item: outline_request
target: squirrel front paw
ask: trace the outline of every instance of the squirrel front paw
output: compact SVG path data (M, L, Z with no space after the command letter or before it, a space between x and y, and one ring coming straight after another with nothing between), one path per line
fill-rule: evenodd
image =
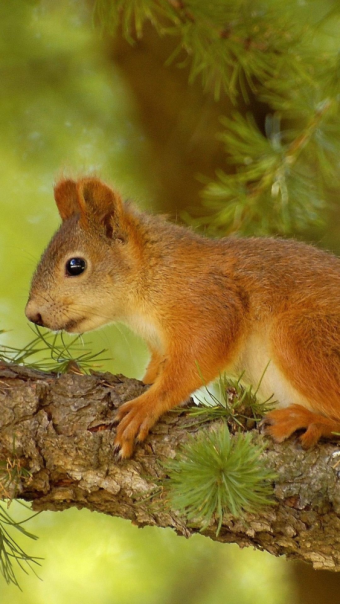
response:
M150 405L145 401L141 400L142 396L123 404L117 411L115 419L118 423L116 433L116 437L114 442L115 450L122 459L128 458L132 456L135 440L141 442L145 440L150 430L160 416L154 412L154 405Z

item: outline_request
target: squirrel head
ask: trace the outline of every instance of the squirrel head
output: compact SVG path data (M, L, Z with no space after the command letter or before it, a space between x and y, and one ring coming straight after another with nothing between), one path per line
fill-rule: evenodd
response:
M62 223L42 256L32 280L30 295L26 308L26 316L34 323L56 330L63 329L70 332L82 332L94 329L109 322L123 318L128 296L137 269L133 270L135 244L133 218L116 192L96 178L82 178L78 182L68 179L60 181L55 187L54 194Z

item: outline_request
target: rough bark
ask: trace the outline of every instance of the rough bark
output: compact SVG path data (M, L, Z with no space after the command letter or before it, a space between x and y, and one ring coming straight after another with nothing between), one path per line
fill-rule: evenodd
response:
M58 376L0 363L0 460L13 460L8 472L14 476L18 467L23 466L29 470L31 478L20 477L14 481L17 496L32 502L34 510L61 510L75 506L126 518L138 526L153 525L172 528L179 534L188 537L201 528L187 525L184 517L169 507L162 484L166 477L160 461L173 457L181 444L185 442L189 434L201 429L185 407L178 413L168 413L153 429L145 444L137 446L133 459L121 463L114 454L114 412L118 405L141 393L145 387L138 381L106 373L87 376L70 373ZM216 536L216 525L211 526L203 534L223 542L237 542L240 547L253 546L276 555L282 554L310 562L318 569L340 570L340 452L334 444L324 443L304 452L294 438L279 446L267 439L268 447L264 454L268 465L278 473L278 479L275 488L276 505L267 508L257 515L248 514L242 521L226 514L219 536ZM255 438L261 441L266 437L255 432Z

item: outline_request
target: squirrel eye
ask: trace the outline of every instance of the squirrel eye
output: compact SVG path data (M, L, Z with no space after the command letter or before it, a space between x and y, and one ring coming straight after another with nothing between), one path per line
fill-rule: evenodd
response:
M82 258L72 258L66 262L66 274L69 276L77 276L84 272L86 268L86 261Z

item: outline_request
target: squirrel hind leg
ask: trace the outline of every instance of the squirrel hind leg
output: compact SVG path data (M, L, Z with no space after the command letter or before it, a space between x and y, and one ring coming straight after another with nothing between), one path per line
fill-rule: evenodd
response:
M272 411L267 414L262 422L265 433L269 435L277 442L281 442L285 440L298 430L304 429L305 431L299 438L303 448L307 449L313 446L318 442L320 438L335 438L335 433L340 433L340 422L323 416L313 412L297 404L293 404L286 408Z
M302 400L297 400L292 393L291 401L299 403L286 408L271 412L267 417L268 430L276 440L283 440L295 431L301 429L305 430L300 439L305 448L312 446L321 438L331 438L340 431L340 312L327 309L327 304L324 309L307 312L302 309L286 311L278 316L272 326L270 337L272 360L297 393L302 396Z

